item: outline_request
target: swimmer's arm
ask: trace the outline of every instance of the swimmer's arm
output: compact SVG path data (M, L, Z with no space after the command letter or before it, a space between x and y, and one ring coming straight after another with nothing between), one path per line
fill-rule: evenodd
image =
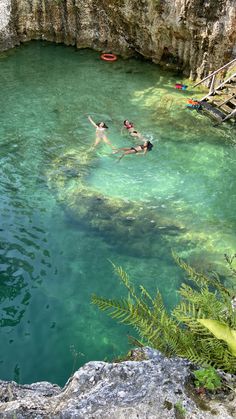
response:
M137 154L142 155L146 155L147 151L147 150L142 151L144 152L140 152Z
M88 119L92 125L96 128L97 128L97 126L90 116L88 116Z
M141 133L137 133L139 134L137 135L141 141L146 142L147 140Z
M146 140L142 135L141 133L135 130L133 131L131 131L130 134L132 137L136 137L143 141L144 143Z
M139 134L137 132L129 131L130 135L133 137L138 137L139 139Z

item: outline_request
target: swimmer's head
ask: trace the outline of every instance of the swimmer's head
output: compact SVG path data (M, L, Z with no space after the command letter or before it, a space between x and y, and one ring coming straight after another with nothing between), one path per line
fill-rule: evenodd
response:
M124 126L128 126L133 127L133 123L128 120L125 120L124 122Z
M97 126L101 128L106 128L107 130L108 126L102 121L95 124L97 125Z
M152 147L153 149L153 144L148 140L147 139L144 143L144 147L147 148L148 151L151 151Z

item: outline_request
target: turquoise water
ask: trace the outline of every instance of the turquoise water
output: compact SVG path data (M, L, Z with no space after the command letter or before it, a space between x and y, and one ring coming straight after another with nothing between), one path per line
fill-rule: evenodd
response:
M185 276L170 257L172 248L194 266L205 271L213 269L225 275L223 253L234 253L236 248L235 221L236 192L235 183L236 164L235 129L229 124L215 129L213 122L204 116L186 109L186 97L196 95L190 92L178 92L173 87L176 81L181 82L180 75L163 71L153 64L133 59L108 63L101 61L96 52L37 42L33 42L0 55L1 112L0 117L1 200L0 251L0 308L1 318L0 378L27 383L42 380L48 380L63 385L73 371L88 360L111 359L128 349L127 335L133 334L132 329L118 325L90 304L91 293L117 298L124 292L113 273L110 260L124 268L136 284L143 284L152 291L159 287L166 303L170 308L176 301L177 289ZM153 151L145 156L127 156L118 163L108 146L102 144L94 151L88 151L94 140L94 130L87 120L88 113L97 121L104 120L109 127L108 136L115 147L133 146L137 141L121 133L122 121L127 118L134 121L136 128L154 143Z

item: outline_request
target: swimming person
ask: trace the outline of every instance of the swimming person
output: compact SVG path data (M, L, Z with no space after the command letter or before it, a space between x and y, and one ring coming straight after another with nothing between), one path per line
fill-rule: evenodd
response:
M133 147L128 148L126 147L120 148L117 150L113 152L113 154L120 153L118 152L123 151L122 155L119 157L119 161L126 155L131 154L135 154L139 153L142 154L146 154L147 152L152 150L153 146L153 145L150 141L146 140L144 143L144 144Z
M96 123L92 120L91 116L88 116L88 119L92 125L96 128L96 135L95 142L93 146L94 147L96 147L100 142L102 140L112 148L113 148L112 144L111 144L106 135L106 129L108 129L108 126L103 122Z
M140 132L137 131L134 127L134 126L133 122L128 121L130 120L125 120L123 124L123 128L127 129L130 135L134 137L137 137L143 140L144 141L146 141Z

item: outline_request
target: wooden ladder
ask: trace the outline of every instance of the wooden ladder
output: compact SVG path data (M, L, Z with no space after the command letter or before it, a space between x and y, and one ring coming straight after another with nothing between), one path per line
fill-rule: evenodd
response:
M208 80L210 83L209 91L208 94L201 98L200 101L202 107L205 112L215 119L220 123L230 119L236 117L236 59L234 59L195 84L193 88ZM216 76L220 71L225 70L230 67L232 71L233 69L233 74L228 77L224 80L219 82L217 86L216 80Z

